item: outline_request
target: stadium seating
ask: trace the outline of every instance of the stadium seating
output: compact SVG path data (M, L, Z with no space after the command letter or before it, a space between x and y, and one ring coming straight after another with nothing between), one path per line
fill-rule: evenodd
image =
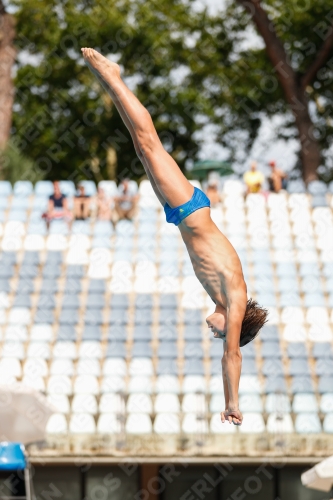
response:
M186 249L176 228L167 223L148 182L142 181L139 187L139 207L134 221L120 221L115 228L107 221L75 221L70 227L63 220L52 223L49 229L41 218L53 186L47 181L39 181L35 187L24 181L11 185L3 181L0 185L0 249L0 377L8 383L18 380L45 393L57 411L48 422L49 435L69 433L74 435L99 433L158 434L240 434L281 433L314 434L333 431L333 314L333 256L332 247L333 213L321 183L312 183L307 195L301 182L290 183L289 193L271 194L266 198L259 194L251 194L244 201L242 184L234 180L224 183L221 206L212 210L214 220L230 239L239 253L250 295L269 309L269 320L256 340L242 349L243 367L240 385L240 406L245 415L242 427L221 426L219 414L224 405L221 371L222 341L212 338L205 324L205 316L215 308L195 276ZM62 187L70 199L74 193L73 183L64 180ZM103 181L103 188L112 195L116 192L113 181ZM84 184L87 193L94 195L97 187L87 180Z

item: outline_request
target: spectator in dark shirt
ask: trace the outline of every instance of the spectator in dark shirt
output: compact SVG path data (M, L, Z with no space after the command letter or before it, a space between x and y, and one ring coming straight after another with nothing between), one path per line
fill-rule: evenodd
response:
M85 194L85 189L83 185L79 185L78 188L76 196L75 194L74 203L74 215L76 220L84 220L88 218L90 209L90 196Z
M278 193L281 189L286 189L287 179L287 174L280 169L279 170L276 166L276 162L273 160L269 162L269 166L271 167L271 173L269 177L268 176L269 190L272 192Z
M48 223L53 220L61 220L72 221L72 214L68 208L68 203L65 195L61 193L60 186L58 181L53 181L54 194L49 197L48 210L43 216L47 221Z

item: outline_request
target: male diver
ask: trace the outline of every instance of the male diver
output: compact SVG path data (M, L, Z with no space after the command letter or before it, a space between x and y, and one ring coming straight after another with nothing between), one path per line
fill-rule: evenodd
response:
M255 301L247 299L247 289L238 255L229 241L220 231L210 217L210 201L202 191L194 187L185 177L174 160L165 150L158 136L149 113L121 79L119 66L107 59L92 48L82 48L83 57L87 65L111 97L131 135L136 152L143 165L154 190L165 211L167 222L177 225L189 253L195 274L215 304L215 312L205 319L215 338L224 339L224 351L222 359L222 374L225 398L225 410L221 412L221 421L241 425L243 417L239 409L238 392L242 358L240 348L255 338L266 321L267 311L259 306Z

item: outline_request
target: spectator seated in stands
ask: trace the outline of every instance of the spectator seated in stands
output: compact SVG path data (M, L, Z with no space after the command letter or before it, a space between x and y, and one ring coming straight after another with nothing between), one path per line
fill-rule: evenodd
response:
M85 194L85 189L83 185L79 185L78 188L76 196L75 194L74 203L74 215L76 220L84 220L88 218L90 210L91 200L89 195Z
M135 211L138 197L131 185L129 179L125 178L118 187L118 191L119 195L115 199L115 207L118 219L126 219L130 220L133 218Z
M271 167L271 173L269 177L268 176L269 190L272 192L278 193L282 189L286 189L288 175L280 169L279 170L276 166L276 162L273 160L269 162L269 166Z
M214 180L210 180L207 187L206 194L210 201L212 207L216 207L221 201L221 197L218 188L218 181Z
M98 220L111 220L111 211L112 201L110 197L106 194L103 188L99 187L98 189L97 198L97 216Z
M54 194L49 197L48 210L42 217L46 219L48 223L53 220L64 220L68 221L68 222L72 220L72 214L68 207L68 203L65 195L60 192L60 186L58 181L54 181L53 184Z
M256 160L251 162L250 170L245 172L243 179L247 187L247 193L245 194L253 193L257 193L261 191L262 185L264 181L264 176L261 172L257 170L257 164Z

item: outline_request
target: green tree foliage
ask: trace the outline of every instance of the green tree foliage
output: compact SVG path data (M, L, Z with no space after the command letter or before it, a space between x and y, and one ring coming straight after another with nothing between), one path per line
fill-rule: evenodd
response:
M7 144L6 148L0 150L0 176L1 180L9 180L13 185L16 181L23 180L31 181L34 185L37 181L44 179L45 173L37 168L33 161L19 150L13 140L10 140Z
M191 0L107 0L38 0L13 0L16 6L18 59L17 66L13 130L20 149L34 160L37 167L48 178L92 178L96 180L129 175L139 178L144 172L135 154L129 135L111 101L84 65L80 50L83 45L93 47L122 65L124 78L150 112L162 141L183 169L187 159L195 159L203 139L202 128L207 122L215 124L219 142L228 149L232 161L238 148L250 153L264 117L279 115L282 121L278 136L288 139L298 138L300 146L300 159L298 164L307 180L316 176L316 169L321 161L319 171L327 180L331 174L332 162L329 147L332 142L333 56L330 44L333 39L333 0L267 0L264 4L258 0L228 0L219 15L209 15L207 11L198 12L193 9ZM272 63L278 49L281 64L288 66L295 91L293 96L288 95L278 67ZM255 8L266 16L268 33L276 35L274 40L265 37L265 22L261 27ZM262 42L249 48L249 37L256 29ZM304 116L296 116L293 103L294 97L303 106ZM312 159L307 154L307 148L314 153ZM305 122L305 133L300 129Z
M191 68L187 85L207 89L207 98L214 108L211 118L218 126L220 142L232 151L237 150L241 141L249 152L258 133L263 117L280 115L282 124L278 133L280 137L289 140L296 138L300 143L298 167L307 181L316 178L317 170L327 180L332 177L332 155L333 123L332 119L333 85L333 0L300 0L282 1L268 0L264 3L259 0L228 0L220 23L206 28L213 37L206 36L204 47L200 38L193 50L193 58L190 62ZM214 40L224 39L226 33L233 47L227 60L223 60L215 50ZM207 70L202 73L199 82L196 68L199 64L198 58ZM248 46L255 32L259 36L258 43Z
M150 111L159 134L166 147L183 168L186 158L195 158L199 142L192 136L203 126L195 120L199 95L195 88L178 85L173 78L174 70L182 65L187 42L199 21L200 15L191 11L190 3L183 3L177 0L165 1L134 2L126 0L97 1L55 0L15 0L17 8L17 44L20 51L16 80L16 100L14 118L14 132L20 143L20 148L36 161L38 168L44 171L48 178L70 178L74 180L90 177L98 180L113 176L116 156L118 177L129 175L140 177L145 172L135 154L130 137L111 101L84 64L79 48L87 46L93 47L115 60L124 68L123 76L130 86L135 86L138 97ZM29 65L26 61L26 53L35 57Z

